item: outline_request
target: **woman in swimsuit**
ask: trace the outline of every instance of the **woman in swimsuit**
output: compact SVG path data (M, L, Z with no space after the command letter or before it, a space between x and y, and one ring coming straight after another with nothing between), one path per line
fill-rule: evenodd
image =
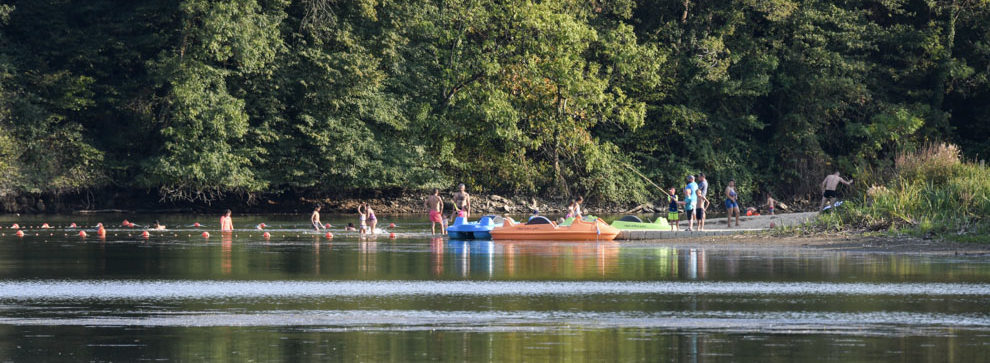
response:
M366 219L370 233L372 234L376 234L376 228L377 220L374 212L372 208L365 203L365 209L367 213L367 219Z
M740 214L737 196L737 193L735 189L735 180L730 180L725 190L725 193L727 197L725 203L727 210L727 226L731 228L731 219L734 212L736 220L736 227L740 226L739 225L739 214Z

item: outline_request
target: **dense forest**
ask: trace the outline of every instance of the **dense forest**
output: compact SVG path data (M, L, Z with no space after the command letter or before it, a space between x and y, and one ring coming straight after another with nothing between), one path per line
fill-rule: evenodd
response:
M171 0L0 0L0 194L63 195L110 189L151 191L166 201L208 201L257 193L338 193L367 190L413 190L467 183L473 191L549 196L583 195L597 201L651 200L658 193L637 171L661 185L673 186L689 173L706 172L716 191L733 177L746 197L768 190L785 199L815 195L822 176L836 169L863 179L893 163L895 154L933 142L957 143L968 159L982 158L990 152L990 9L988 0L728 0L724 1L476 0Z

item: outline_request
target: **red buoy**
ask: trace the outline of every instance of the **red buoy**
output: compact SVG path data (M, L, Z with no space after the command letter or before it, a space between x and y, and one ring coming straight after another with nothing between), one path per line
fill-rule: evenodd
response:
M11 228L12 229L18 229L20 228L18 224L17 225L16 223L12 225Z
M330 223L326 223L324 227L324 228L328 229L332 227Z
M325 236L327 239L331 239L333 238L333 234L331 232L327 232L325 235Z
M121 224L125 227L129 226L130 222L129 221L125 219Z
M39 227L43 229L47 229L51 228L48 223L43 223L41 227Z
M390 233L389 238L391 239L395 239L396 237L395 233Z
M261 230L263 230L264 226L263 222L262 224L257 225L256 228L256 229Z
M269 239L271 236L269 232L264 232L262 236L263 236L264 239Z
M86 237L87 235L85 231L79 231L79 234L77 234L81 237Z
M209 238L210 236L210 234L209 233L204 231L202 234L202 237L205 238Z
M20 230L19 229L16 233L17 238L18 237L22 237L24 236L24 232Z
M77 228L77 224L75 223L71 223L68 228Z
M389 228L394 228L396 227L395 223L390 223L389 226Z
M147 231L143 231L142 233L142 237L146 239L150 237L150 233Z
M201 224L197 222L196 221L193 225L193 227L201 227Z
M261 228L265 228L268 226L264 223L260 223L259 225Z

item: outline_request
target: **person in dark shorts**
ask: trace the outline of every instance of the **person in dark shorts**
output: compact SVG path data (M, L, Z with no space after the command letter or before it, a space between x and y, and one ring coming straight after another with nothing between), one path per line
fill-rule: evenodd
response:
M823 192L823 196L820 209L824 209L828 205L832 205L838 196L836 190L839 183L847 185L851 185L854 180L845 180L840 176L840 172L836 171L836 172L826 177L821 184L821 187Z
M696 209L695 207L696 218L698 222L698 230L703 231L705 226L706 216L706 211L709 205L710 205L710 201L706 198L702 189L697 189L697 200L698 198Z

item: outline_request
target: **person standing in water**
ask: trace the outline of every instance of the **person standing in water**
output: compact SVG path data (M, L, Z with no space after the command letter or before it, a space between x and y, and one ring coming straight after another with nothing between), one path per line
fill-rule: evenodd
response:
M738 201L738 197L737 193L735 189L735 180L730 180L725 190L726 199L725 203L727 210L727 227L731 228L732 225L731 220L734 212L736 220L736 227L740 226L739 225L739 214L740 214Z
M359 218L360 229L359 234L363 234L367 232L367 216L366 207L367 207L366 203L362 203L358 208Z
M455 216L463 216L466 220L470 215L470 209L471 205L470 199L470 195L466 192L466 188L464 184L459 184L458 188L460 190L454 193L452 198L454 205L454 207L458 212L463 211L463 215L460 213L455 214Z
M836 172L826 177L821 184L823 195L820 210L824 209L826 205L832 205L837 197L836 190L840 182L848 186L852 184L854 180L846 180L840 177L840 172L836 170Z
M431 222L431 228L432 234L436 234L435 228L437 223L441 223L441 233L446 235L446 231L443 227L443 220L442 216L443 206L443 201L439 194L439 189L435 188L432 195L429 196L425 202L424 205L428 212L429 218Z
M369 233L376 234L377 219L373 210L369 205L365 204L365 210L367 213L367 221Z
M220 218L220 228L221 232L233 232L232 217L231 219L232 211L228 208Z
M324 228L320 220L320 215L319 213L321 209L321 205L316 205L311 215L311 223L314 228L317 232Z

